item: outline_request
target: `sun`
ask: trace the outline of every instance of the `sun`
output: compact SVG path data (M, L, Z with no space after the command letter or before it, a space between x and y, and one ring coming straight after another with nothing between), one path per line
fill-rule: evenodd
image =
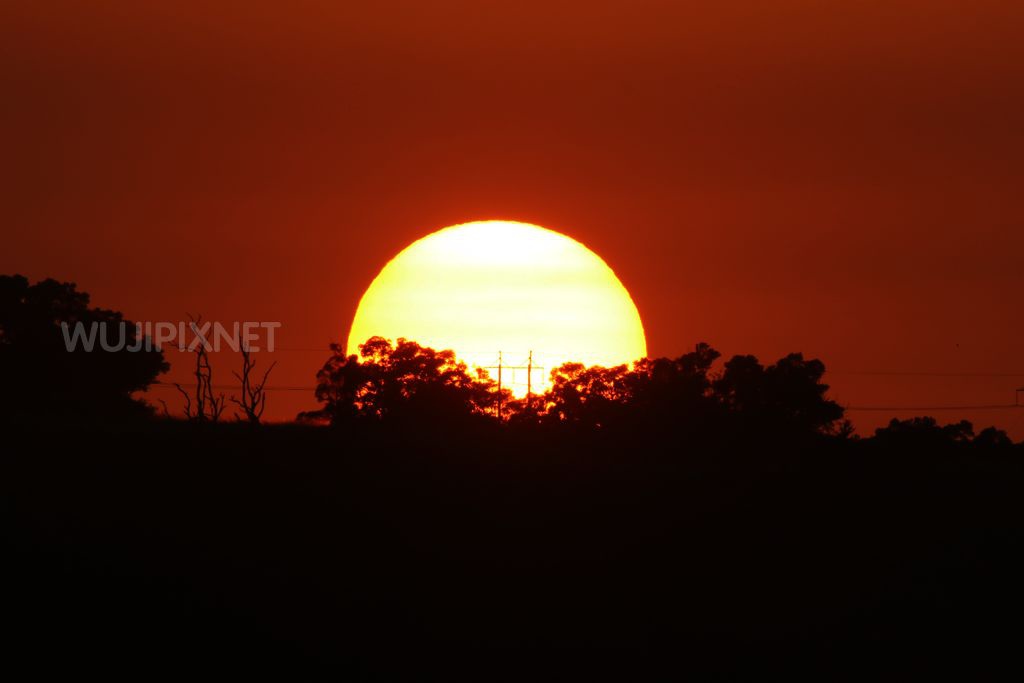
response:
M358 354L358 346L374 335L394 340L402 337L436 349L451 349L470 366L487 368L493 378L501 362L503 384L519 395L545 388L551 370L566 362L608 366L630 362L646 356L646 340L637 307L615 273L599 256L578 241L534 224L490 219L443 228L411 244L385 265L361 298L348 338L347 353Z

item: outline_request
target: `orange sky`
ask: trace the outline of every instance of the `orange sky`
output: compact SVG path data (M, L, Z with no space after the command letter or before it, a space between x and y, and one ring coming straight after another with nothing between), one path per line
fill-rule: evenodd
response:
M1024 90L1024 7L1018 2L676 2L546 3L396 2L342 8L338 2L227 3L15 2L0 6L0 81L3 86L0 272L75 280L97 303L143 320L180 320L188 310L218 320L280 320L279 345L304 350L343 340L359 297L383 263L414 239L445 225L485 218L514 218L561 230L596 250L618 274L641 310L652 355L676 355L704 339L727 354L750 351L767 360L796 349L826 360L838 400L863 406L1013 403L1013 389L1024 386L1024 266ZM324 352L279 351L274 384L310 385ZM1024 439L1023 411L939 413L1007 426ZM271 396L269 412L284 418L313 402L298 392ZM844 374L868 371L1006 374L1019 376L944 377ZM889 417L878 413L853 414L864 429Z

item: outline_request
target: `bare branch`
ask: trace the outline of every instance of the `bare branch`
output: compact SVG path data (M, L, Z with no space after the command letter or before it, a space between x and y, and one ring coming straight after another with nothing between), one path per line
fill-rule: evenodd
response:
M272 363L263 375L262 379L255 383L252 378L257 362L252 359L251 352L246 348L241 348L240 353L243 361L241 374L233 372L234 376L239 379L241 386L241 401L232 397L232 401L239 405L248 421L253 424L259 424L260 420L265 409L267 395L266 394L265 386L271 372L276 365L276 362Z

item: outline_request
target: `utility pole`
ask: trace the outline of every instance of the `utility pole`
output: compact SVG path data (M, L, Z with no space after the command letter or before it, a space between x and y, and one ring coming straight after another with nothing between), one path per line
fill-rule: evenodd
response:
M494 366L482 366L486 370L497 369L497 386L498 392L497 415L500 420L503 416L503 406L501 393L503 386L503 370L508 369L513 371L518 370L525 370L528 372L527 387L527 406L530 406L532 394L532 372L535 367L532 362L532 352L530 350L526 365L505 365L503 361L503 354L500 350L498 353L498 364ZM536 369L543 370L544 368L536 365Z
M528 410L531 406L532 402L532 350L530 350L528 356L527 373L527 400L526 404Z

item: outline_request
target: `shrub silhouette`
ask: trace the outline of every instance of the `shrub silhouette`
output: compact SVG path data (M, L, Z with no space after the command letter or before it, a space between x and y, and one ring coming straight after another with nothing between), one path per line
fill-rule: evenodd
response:
M89 307L89 295L76 289L76 284L47 279L31 285L24 276L0 276L0 374L4 379L4 391L0 397L0 408L6 415L29 414L105 414L121 415L148 411L144 404L131 398L131 393L147 388L168 366L159 350L103 350L98 346L88 353L80 344L73 352L68 350L61 325L106 323L111 344L120 340L122 333L129 347L136 342L136 327L119 312Z

